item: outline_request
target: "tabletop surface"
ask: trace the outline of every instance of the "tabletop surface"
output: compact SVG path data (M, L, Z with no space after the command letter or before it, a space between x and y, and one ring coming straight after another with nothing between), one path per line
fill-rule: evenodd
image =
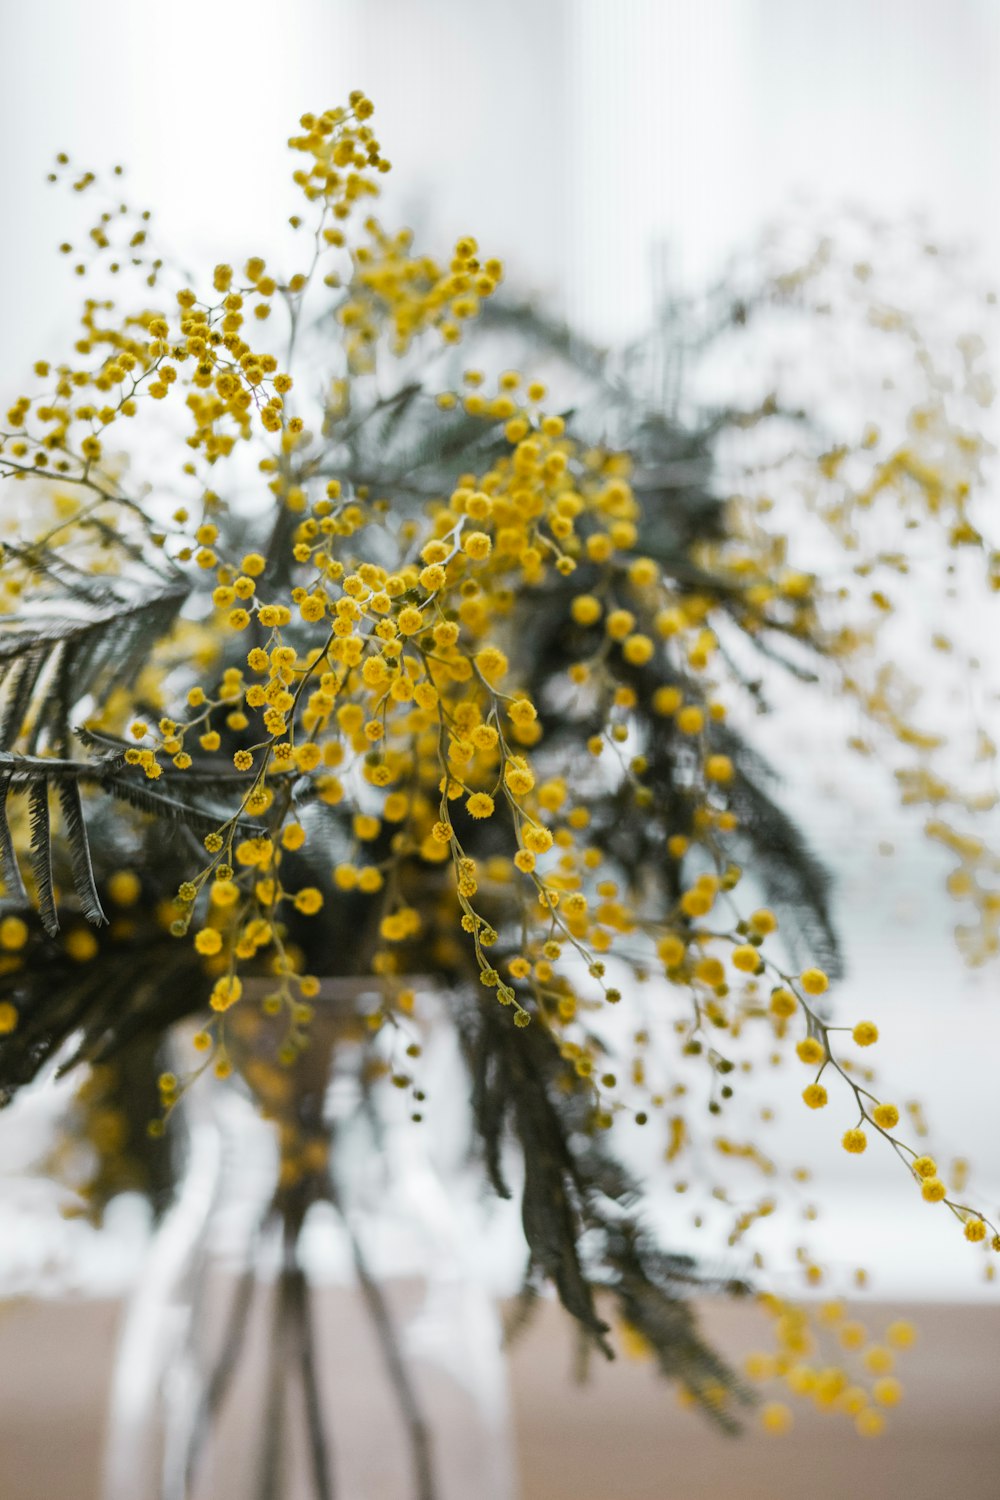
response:
M900 1361L907 1399L891 1413L887 1432L876 1441L856 1438L846 1418L811 1410L798 1401L793 1432L776 1439L754 1429L736 1442L717 1435L695 1414L681 1409L672 1393L643 1362L623 1359L608 1367L595 1361L589 1383L579 1387L571 1377L575 1341L559 1309L546 1304L512 1351L510 1377L522 1500L738 1500L843 1500L845 1494L891 1500L940 1500L951 1494L1000 1495L1000 1308L941 1304L906 1308L866 1304L858 1313L874 1331L898 1315L913 1316L920 1328L919 1344ZM102 1421L120 1308L115 1302L19 1303L0 1308L0 1497L10 1500L96 1500ZM734 1359L766 1342L762 1320L752 1307L708 1303L704 1321Z

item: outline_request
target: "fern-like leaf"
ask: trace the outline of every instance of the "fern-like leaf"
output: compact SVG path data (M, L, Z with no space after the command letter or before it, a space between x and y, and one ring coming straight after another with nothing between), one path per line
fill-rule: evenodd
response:
M109 794L139 810L167 822L182 824L201 837L218 830L221 819L219 814L191 805L179 799L152 789L149 784L124 775L112 774L103 778L100 784ZM264 831L261 825L240 820L236 826L242 837L251 838L260 836Z
M55 790L61 807L71 873L81 909L88 919L98 925L106 921L97 892L80 791L85 783L158 819L200 838L217 830L228 814L193 804L135 778L120 764L115 743L111 741L100 758L90 761L13 754L0 749L0 867L8 890L23 906L30 904L20 875L6 811L7 792L27 791L29 800L30 859L35 878L38 910L47 933L58 933L48 797ZM197 789L204 795L232 795L234 777L219 777L217 788L211 780ZM257 837L264 831L259 824L239 819L235 825L241 837Z
M68 843L75 886L84 916L96 926L106 923L107 919L101 905L95 883L89 844L78 782L66 780L58 782L58 797L63 820L63 830Z
M135 603L112 597L89 602L92 611L86 618L30 620L15 631L0 633L0 749L10 749L23 736L29 754L44 748L66 751L75 707L88 695L105 696L116 686L131 681L147 656L150 641L166 632L188 592L186 583L176 583Z
M59 932L59 924L55 901L51 849L51 836L49 806L49 786L46 778L38 778L31 783L29 793L30 858L35 879L39 913L45 930L53 937Z
M7 799L11 784L11 777L4 773L0 778L0 874L6 894L21 906L28 906L28 898L17 858L7 814Z
M48 649L45 643L37 643L32 635L25 644L19 637L0 643L0 681L6 689L0 715L0 746L8 746L18 738L30 704L32 695L48 656ZM5 670L4 659L14 664Z

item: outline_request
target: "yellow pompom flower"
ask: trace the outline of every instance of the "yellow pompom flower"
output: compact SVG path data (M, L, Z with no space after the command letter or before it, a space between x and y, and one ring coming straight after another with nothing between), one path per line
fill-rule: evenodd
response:
M683 696L679 689L673 686L663 685L656 689L652 698L652 706L655 713L659 716L667 717L677 712L683 702Z
M505 784L513 795L520 796L527 794L534 787L535 781L533 773L525 760L521 757L511 757L504 769L504 776Z
M852 1033L853 1039L858 1046L865 1047L872 1045L878 1040L879 1033L876 1025L869 1021L862 1021L855 1026Z
M622 654L626 662L635 666L642 666L649 662L654 653L654 643L648 636L641 634L630 634L622 644Z
M210 1002L212 1008L217 1011L225 1011L238 1001L241 997L243 988L241 980L236 975L226 975L219 978L216 982L211 993Z
M811 1065L818 1064L826 1058L826 1051L822 1043L816 1037L807 1037L797 1044L796 1053L801 1062Z
M323 897L321 891L315 887L306 887L299 890L294 897L294 904L297 910L307 915L312 915L318 912L323 904Z
M867 1137L862 1129L852 1129L845 1132L842 1138L842 1146L849 1154L862 1154L867 1148Z
M786 1404L778 1402L768 1402L761 1408L760 1419L761 1425L766 1432L772 1435L782 1435L790 1431L793 1425L793 1416L791 1410Z
M676 718L677 727L683 734L694 735L700 733L704 725L704 712L695 705L688 705L678 711Z
M827 1090L820 1084L814 1083L809 1085L803 1090L802 1097L807 1106L813 1109L823 1108L828 1102Z
M365 661L362 668L362 679L370 687L379 688L385 685L389 678L389 670L386 660L381 656L368 656Z
M707 780L722 784L730 782L734 775L734 765L728 756L720 754L714 754L707 758L705 764L705 775Z
M872 1390L873 1399L880 1405L887 1406L896 1406L903 1395L902 1387L899 1381L893 1377L887 1376L875 1381Z
M778 923L774 912L767 908L761 908L752 913L749 922L752 930L762 936L772 933L777 929Z
M319 595L306 595L299 607L300 614L303 620L311 623L321 620L326 612L326 601Z
M947 1189L945 1183L935 1176L924 1178L921 1188L922 1198L928 1202L935 1203L944 1200L947 1195Z
M769 1004L770 1012L777 1017L784 1019L791 1017L798 1008L798 1002L792 992L780 986L772 993Z
M731 955L731 960L735 968L744 972L753 973L758 967L760 963L760 956L756 947L749 944L741 944L733 948Z
M706 915L711 909L714 902L714 894L702 887L695 887L684 892L679 903L682 911L687 916L693 918Z
M486 533L477 531L466 534L462 541L462 548L466 555L473 561L483 561L489 556L492 549L492 543L490 538Z
M113 902L120 907L127 908L136 905L141 896L142 888L139 876L131 870L121 870L113 873L109 878L107 884L108 895Z
M599 600L592 595L582 594L574 598L570 607L571 617L575 623L583 627L588 627L594 624L601 618L602 606Z
M465 805L470 816L476 819L487 819L494 813L494 802L491 796L482 792L471 794Z
M981 1218L972 1218L967 1221L964 1228L965 1238L974 1244L985 1240L988 1230L986 1223Z
M884 1103L876 1106L872 1112L872 1118L877 1125L884 1129L889 1130L893 1129L899 1122L899 1110L894 1104Z
M852 1320L844 1323L841 1328L839 1336L840 1342L845 1349L859 1349L864 1345L867 1335L865 1324Z
M623 609L615 609L607 617L605 623L606 632L611 639L622 642L632 630L635 624L635 616L630 611Z
M891 1322L886 1331L886 1338L890 1344L897 1348L903 1349L911 1347L915 1343L917 1335L916 1327L909 1321L904 1319L899 1319Z
M19 917L14 915L9 915L0 920L0 949L9 952L15 952L24 947L28 939L29 931L27 924Z
M537 710L528 698L518 698L511 703L508 709L508 716L514 724L521 728L527 727L537 719Z
M714 986L725 983L725 969L720 960L711 956L700 958L694 968L695 977L704 983Z
M829 983L828 976L821 969L813 967L805 969L800 975L800 982L804 991L811 996L820 996L828 989Z
M553 845L553 835L546 827L536 824L529 824L524 829L522 837L525 848L535 854L546 853Z
M676 934L668 933L657 943L657 954L668 969L678 967L684 960L686 952L686 946L682 939Z
M418 633L424 627L424 618L420 610L414 606L408 606L401 610L396 620L396 625L401 635L410 636Z
M89 928L75 928L66 935L64 946L67 953L75 962L87 962L97 955L99 948L98 940Z
M874 1345L864 1354L864 1365L869 1372L876 1375L885 1375L891 1373L896 1359L891 1350L883 1346Z
M204 955L213 955L218 953L222 946L222 937L220 932L213 928L205 928L196 933L194 940L194 945L197 951Z
M503 677L508 668L508 661L506 655L495 646L487 646L476 653L475 662L480 673L488 682L493 683Z

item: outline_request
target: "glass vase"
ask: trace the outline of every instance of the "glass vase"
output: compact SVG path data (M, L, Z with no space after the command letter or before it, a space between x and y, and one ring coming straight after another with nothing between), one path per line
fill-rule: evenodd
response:
M412 1122L407 1096L384 1081L373 1087L373 1056L362 1011L372 981L326 980L315 1002L307 1046L291 1061L282 1050L288 1019L267 1014L251 984L224 1028L232 1072L226 1080L207 1073L184 1091L177 1106L187 1160L173 1204L160 1223L125 1318L113 1385L103 1500L471 1500L515 1500L499 1318L476 1270L476 1244L455 1213L455 1196L434 1164L427 1125ZM192 1054L182 1037L177 1044L189 1067Z

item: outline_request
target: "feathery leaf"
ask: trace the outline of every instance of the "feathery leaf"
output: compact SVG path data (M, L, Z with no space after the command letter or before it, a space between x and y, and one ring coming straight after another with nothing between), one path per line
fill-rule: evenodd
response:
M47 779L39 776L29 786L30 859L35 878L39 912L43 925L50 936L55 936L60 929L55 903L50 836L49 787Z
M28 896L24 884L15 850L7 813L7 799L11 784L11 777L5 773L0 775L0 873L7 896L23 906L29 905Z
M78 782L62 780L58 783L57 792L63 819L64 831L68 842L75 887L81 902L81 908L86 919L96 925L106 924L107 918L102 908L96 887L80 791Z
M0 631L0 748L12 748L28 723L26 748L32 753L45 746L65 751L75 706L89 695L107 695L113 688L132 679L148 655L150 641L167 631L188 592L186 583L174 584L136 603L114 596L88 601L99 613L71 619L34 618L15 631Z

